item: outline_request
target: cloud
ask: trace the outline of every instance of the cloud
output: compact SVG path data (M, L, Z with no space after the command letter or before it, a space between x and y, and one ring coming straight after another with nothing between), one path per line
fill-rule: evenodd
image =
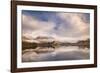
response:
M57 14L63 20L65 21L65 24L62 24L62 26L61 27L59 27L59 30L62 30L63 32L61 33L63 35L63 34L66 36L69 36L69 37L86 37L87 36L88 37L89 36L89 23L88 23L83 20L83 17L85 19L85 18L83 14L78 14L78 13L59 13ZM66 34L64 34L65 32ZM89 20L88 20L89 21ZM67 25L67 26L66 25ZM66 26L66 27L65 26Z
M51 36L56 38L59 39L63 40L62 38L66 39L66 40L70 39L69 40L73 39L72 41L74 40L85 39L89 38L89 16L87 19L87 15L84 13L61 13L57 12L57 14L56 12L54 16L54 14L52 15L51 13L51 17L53 17L52 19L48 17L48 20L46 21L41 20L35 17L30 15L22 14L22 30L23 34L22 35L30 38L31 39L38 36ZM60 24L59 22L59 25L57 19L59 19ZM57 27L56 29L54 28ZM41 16L43 16L42 14ZM44 15L45 17L45 14ZM56 20L53 20L54 19Z
M49 32L50 33L53 29L55 26L55 24L53 22L49 21L46 22L42 21L39 20L31 16L22 14L22 27L23 35L26 36L24 35L29 36L33 36L43 34L47 34Z
M22 20L24 28L26 26L27 26L26 29L29 28L33 30L49 30L53 28L54 27L54 23L50 21L46 22L42 21L40 21L37 19L31 16L25 15L23 13L22 18Z

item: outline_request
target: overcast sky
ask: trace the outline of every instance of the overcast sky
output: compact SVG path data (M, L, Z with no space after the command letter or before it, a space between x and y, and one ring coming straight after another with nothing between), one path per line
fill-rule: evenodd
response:
M30 37L30 38L33 37L33 38L37 36L45 36L60 37L71 39L85 39L89 38L90 21L90 14L88 13L78 13L64 12L66 13L62 12L54 12L40 11L36 11L22 10L22 34L23 36Z

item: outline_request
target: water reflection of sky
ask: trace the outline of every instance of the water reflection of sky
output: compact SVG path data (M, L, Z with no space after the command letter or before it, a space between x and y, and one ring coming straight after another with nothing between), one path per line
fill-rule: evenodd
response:
M48 49L48 50L46 49L47 52L43 53L42 50L46 48L42 48L40 49L42 51L38 53L35 51L33 50L35 49L27 49L25 53L23 53L22 60L24 62L29 62L44 61L53 61L68 60L76 60L89 59L89 49L85 48L83 49L76 46L77 47L73 46L66 47L62 46L64 47L54 48L56 49L51 48ZM40 51L39 50L39 49L36 50ZM51 52L50 50L51 49Z

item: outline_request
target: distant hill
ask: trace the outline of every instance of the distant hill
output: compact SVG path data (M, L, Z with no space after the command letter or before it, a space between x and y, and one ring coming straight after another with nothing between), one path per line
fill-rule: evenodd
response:
M37 43L29 42L22 41L22 47L23 51L25 49L33 49L37 47Z
M78 41L73 43L65 41L60 41L59 39L57 40L56 38L56 41L54 37L43 36L39 36L37 37L36 37L31 40L25 37L21 38L23 39L22 42L22 47L23 51L25 49L33 49L37 47L54 47L52 48L59 46L57 47L62 46L75 46L84 47L82 48L86 47L89 48L90 46L90 39L84 40L78 40Z

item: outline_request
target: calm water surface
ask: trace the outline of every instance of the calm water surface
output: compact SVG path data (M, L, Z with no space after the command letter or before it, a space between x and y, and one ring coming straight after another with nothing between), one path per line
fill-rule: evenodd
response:
M40 47L35 48L37 49L27 49L23 51L22 56L22 61L25 62L32 62L47 61L54 61L69 60L80 60L89 59L89 49L87 48L81 48L77 46L71 46L65 47L67 46L60 46L62 47L54 48Z

